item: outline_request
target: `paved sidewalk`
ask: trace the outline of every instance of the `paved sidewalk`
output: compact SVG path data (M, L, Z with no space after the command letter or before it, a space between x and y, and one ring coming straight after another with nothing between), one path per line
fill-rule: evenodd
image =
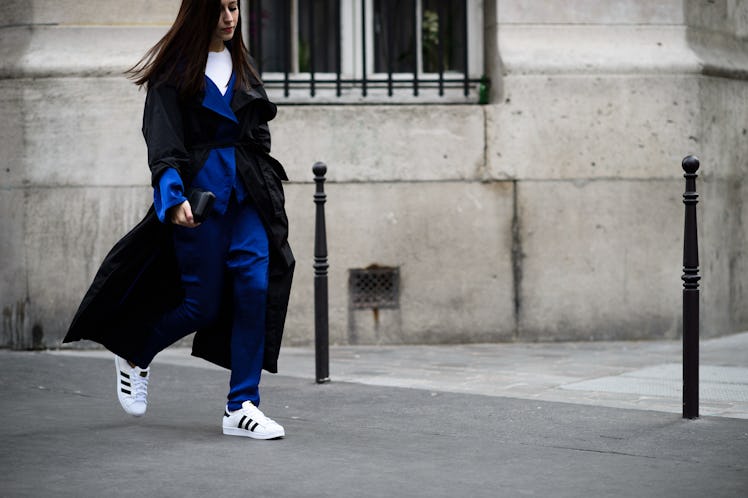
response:
M682 345L680 341L623 341L619 342L531 343L431 346L366 346L332 347L330 353L330 373L333 381L392 387L414 388L440 392L463 393L632 409L654 410L682 414ZM700 415L748 419L748 332L719 338L703 340L700 345ZM315 379L314 349L284 347L279 360L280 375L306 379ZM172 348L161 354L157 361L169 364L219 369L191 357L189 348ZM82 355L110 358L107 351L60 351L53 354Z
M331 376L334 380L374 385L426 389L430 390L583 404L588 405L663 411L671 413L682 413L682 345L680 341L639 341L630 342L534 343L433 346L341 347L331 349ZM700 414L748 419L748 332L704 341L700 343ZM313 351L290 348L282 355L280 367L284 374L308 378L314 375Z
M676 342L517 344L422 347L336 347L331 349L331 384L315 385L313 351L307 348L284 348L278 374L263 377L263 410L286 427L287 437L279 441L255 441L221 436L220 423L228 373L189 356L185 349L166 350L154 363L147 416L137 420L123 413L116 402L112 359L103 351L20 352L0 351L0 445L0 496L238 496L318 497L673 496L745 496L748 489L748 333L701 342L702 418L691 422L680 418L680 344Z

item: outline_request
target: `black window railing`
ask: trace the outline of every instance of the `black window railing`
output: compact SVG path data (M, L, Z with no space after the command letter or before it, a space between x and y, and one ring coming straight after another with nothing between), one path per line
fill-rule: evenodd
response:
M442 97L450 92L478 100L478 87L486 80L470 74L481 74L479 69L469 67L470 27L467 0L249 0L248 42L267 87L280 90L286 99L294 93L314 97L322 92L337 97L346 95L364 99L375 93L389 97L401 95L417 98L425 92ZM343 26L340 19L344 12L349 25Z

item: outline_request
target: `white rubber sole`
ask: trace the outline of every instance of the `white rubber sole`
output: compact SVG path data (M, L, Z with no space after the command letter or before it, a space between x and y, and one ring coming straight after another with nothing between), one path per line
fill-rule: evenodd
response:
M260 434L252 432L251 431L236 427L223 427L223 434L233 436L248 437L254 439L264 440L277 439L281 438L285 436L285 431L267 434Z

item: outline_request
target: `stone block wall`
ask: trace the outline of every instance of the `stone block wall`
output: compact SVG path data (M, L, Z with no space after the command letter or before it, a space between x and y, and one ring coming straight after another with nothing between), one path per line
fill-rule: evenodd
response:
M748 330L748 188L744 179L748 170L748 0L698 0L544 1L498 0L484 2L486 72L493 82L490 105L285 105L272 125L274 154L286 165L291 181L286 187L292 242L298 261L285 342L304 346L313 342L313 189L311 167L317 159L328 163L328 226L331 342L341 344L447 343L488 341L676 338L679 334L683 211L681 157L693 152L703 160L698 182L702 275L702 336ZM2 347L56 347L97 266L111 245L144 214L151 199L140 123L144 95L120 75L156 41L174 15L178 2L9 1L0 16L0 109L4 118L0 138L0 234L0 304L3 310ZM356 310L350 304L347 270L374 265L400 268L400 300L398 309Z

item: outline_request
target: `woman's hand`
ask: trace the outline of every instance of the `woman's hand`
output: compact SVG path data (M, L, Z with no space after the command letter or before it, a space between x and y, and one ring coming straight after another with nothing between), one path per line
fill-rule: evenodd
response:
M188 201L184 201L183 203L174 206L168 210L170 221L174 224L190 228L199 227L200 223L195 223L192 212L191 207Z

